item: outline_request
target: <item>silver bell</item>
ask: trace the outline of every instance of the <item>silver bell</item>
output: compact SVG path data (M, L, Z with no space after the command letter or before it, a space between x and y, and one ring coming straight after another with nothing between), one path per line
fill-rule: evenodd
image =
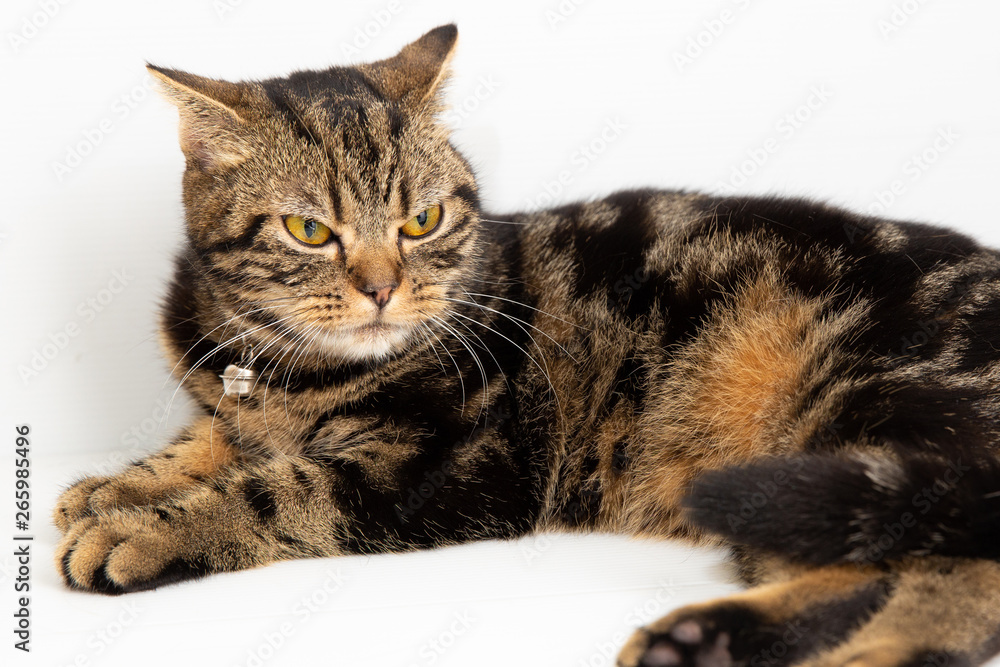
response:
M229 364L220 377L223 381L224 394L229 397L244 397L250 394L258 375L253 369L242 368L235 364Z

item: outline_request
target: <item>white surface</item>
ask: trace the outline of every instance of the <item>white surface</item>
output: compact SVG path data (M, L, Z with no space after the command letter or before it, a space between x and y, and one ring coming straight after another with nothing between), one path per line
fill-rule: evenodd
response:
M53 527L38 527L32 608L35 615L33 651L29 659L17 655L16 665L215 665L253 667L263 665L359 665L413 667L428 665L543 665L614 664L610 658L635 626L659 618L675 606L736 590L718 553L684 549L677 545L601 537L544 536L511 543L486 543L414 554L299 561L118 598L64 591L49 560L57 536ZM36 459L37 507L52 506L57 484L88 468L87 457L69 456L54 464L52 457ZM0 584L4 618L14 606L9 583ZM3 576L10 581L15 564L10 556L2 560ZM15 653L4 644L0 657Z
M552 546L529 561L535 542L481 545L407 556L294 563L121 599L72 594L61 589L49 560L56 533L46 520L58 487L83 470L109 466L156 446L184 416L183 406L161 425L164 406L173 392L154 342L157 303L181 234L180 157L174 109L145 89L144 60L218 77L249 78L388 56L429 28L455 20L461 40L450 95L457 141L476 164L488 206L500 211L544 202L563 174L559 202L639 185L718 190L753 153L767 158L739 190L807 195L866 210L897 180L899 192L887 215L947 223L1000 246L995 200L1000 134L997 119L1000 5L990 0L935 2L908 0L734 0L657 2L582 0L502 2L188 0L158 4L105 0L7 0L0 12L2 71L0 278L4 375L0 380L0 508L0 542L12 545L13 425L32 424L34 477L33 652L29 657L0 644L0 665L253 664L250 651L267 654L267 639L289 622L292 634L264 664L416 665L603 664L616 635L637 624L633 608L650 605L645 620L674 606L725 592L725 575L712 556L675 547L608 539L552 539ZM349 578L316 613L297 614L297 600L314 594L337 568ZM0 570L0 618L14 612L10 555ZM358 52L344 53L370 20L388 17ZM457 613L473 618L440 654L428 642L448 642ZM692 62L679 67L675 56L699 38L706 45ZM82 142L94 146L68 173L56 173ZM592 160L579 151L604 133L608 142ZM914 153L938 157L926 170L914 169ZM955 139L934 149L935 138L950 129ZM786 114L809 116L791 131ZM659 601L664 579L673 596ZM21 378L34 359L38 373ZM100 632L119 635L106 646Z

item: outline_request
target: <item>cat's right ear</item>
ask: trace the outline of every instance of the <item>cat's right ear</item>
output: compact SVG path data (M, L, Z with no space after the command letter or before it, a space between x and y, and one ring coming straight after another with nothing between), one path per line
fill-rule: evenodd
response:
M180 120L179 135L181 148L187 158L194 161L202 170L210 172L239 164L249 155L250 148L245 138L245 120L240 111L246 108L246 92L241 85L194 75L181 71L157 67L147 63L147 69L159 82L164 95L178 108Z
M458 35L457 27L453 23L435 28L405 47L394 57L368 64L358 66L385 96L416 109L439 110L437 98L449 72L449 63L454 53Z

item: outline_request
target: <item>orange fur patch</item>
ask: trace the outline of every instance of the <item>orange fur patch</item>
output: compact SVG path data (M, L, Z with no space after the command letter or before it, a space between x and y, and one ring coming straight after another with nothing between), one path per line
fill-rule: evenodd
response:
M229 444L217 428L213 431L210 418L203 418L189 431L189 438L178 443L165 450L177 457L173 460L184 473L198 477L209 477L217 474L219 470L235 461L239 454L238 450Z
M672 533L683 526L676 509L690 481L703 470L741 463L765 455L791 452L802 439L792 415L815 362L821 357L825 346L819 324L822 302L793 293L774 275L763 275L714 310L698 336L677 353L651 399L658 409L650 413L638 431L651 434L646 442L642 465L631 491L632 505L626 513L629 528L660 535Z
M704 338L703 349L697 351L694 361L699 366L699 376L694 382L692 398L687 406L688 418L698 439L715 447L722 458L742 460L772 447L804 374L815 355L809 330L818 316L819 303L790 295L773 284L759 283L747 289L735 302L721 310Z

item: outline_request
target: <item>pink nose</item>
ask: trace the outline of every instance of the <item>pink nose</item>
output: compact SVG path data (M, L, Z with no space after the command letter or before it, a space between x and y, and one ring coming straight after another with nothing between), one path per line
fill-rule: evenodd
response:
M388 284L375 286L367 285L360 290L371 298L376 304L380 310L385 308L389 302L393 293L398 286L398 284L394 282Z

